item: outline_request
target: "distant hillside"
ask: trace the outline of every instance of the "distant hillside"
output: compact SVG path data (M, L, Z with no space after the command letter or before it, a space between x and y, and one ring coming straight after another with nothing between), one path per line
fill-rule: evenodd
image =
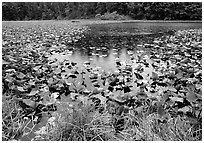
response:
M2 2L2 19L5 20L47 20L56 19L60 20L61 19L78 19L82 18L88 19L92 18L109 19L124 19L129 18L139 20L202 20L202 3L200 2L141 2Z

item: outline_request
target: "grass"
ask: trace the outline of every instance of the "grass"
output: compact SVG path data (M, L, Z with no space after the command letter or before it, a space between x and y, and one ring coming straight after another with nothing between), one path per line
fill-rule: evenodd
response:
M101 115L98 111L93 111L93 106L89 105L82 105L80 108L80 105L76 105L77 107L70 108L68 103L60 103L59 108L59 110L55 113L55 117L54 126L50 126L51 122L47 124L46 129L51 128L48 133L38 134L40 135L36 137L36 140L56 141L82 141L101 140L106 140L110 137L107 136L110 132L111 132L111 129L109 133L107 132L107 128L111 128L111 126L110 125L106 125L106 123L109 123L109 119L110 117L105 113ZM105 137L105 131L107 134Z
M182 117L178 116L170 119L163 123L159 121L159 116L156 112L148 113L137 114L133 111L130 110L129 112L119 115L114 115L110 113L106 110L102 113L95 109L94 105L88 104L82 105L81 107L77 106L71 109L68 104L62 105L66 103L60 103L59 108L60 109L55 115L55 119L54 123L48 123L46 127L47 132L44 132L44 134L38 134L35 139L36 140L40 141L44 140L49 141L162 141L160 140L167 141L185 141L187 140L192 141L201 140L202 131L201 129L201 125L192 124L188 122ZM123 118L123 130L119 131L116 130L116 125L118 120ZM64 107L67 106L67 108Z
M23 134L23 130L25 129L26 123L24 120L22 120L20 111L18 105L12 99L10 100L5 100L3 97L2 108L2 139L3 141L14 140L18 140Z
M52 115L53 117L49 119L47 124L41 128L36 133L36 137L32 140L39 141L123 141L158 141L162 140L167 141L187 141L185 140L191 141L202 140L202 125L193 121L194 122L187 121L183 116L178 116L171 118L165 122L162 123L159 119L160 119L159 115L150 108L144 112L137 114L134 109L120 115L114 114L108 108L108 106L104 105L99 105L104 108L103 112L99 112L99 110L90 102L83 102L85 103L77 102L71 106L69 102L59 102L58 105L58 110ZM2 120L2 140L6 141L11 140L19 140L22 136L26 134L25 131L31 121L26 120L21 117L20 107L16 103L13 99L8 100L3 97ZM117 124L122 118L123 124L118 126L123 126L123 129L119 131L116 130ZM111 106L116 109L118 105Z

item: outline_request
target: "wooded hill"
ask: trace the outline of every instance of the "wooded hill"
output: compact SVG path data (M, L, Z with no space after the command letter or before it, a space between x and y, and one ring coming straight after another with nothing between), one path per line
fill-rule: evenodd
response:
M191 3L187 2L2 2L2 20L35 20L68 19L88 19L95 18L96 14L100 16L108 13L116 13L119 15L125 16L137 20L202 20L202 3L195 2Z

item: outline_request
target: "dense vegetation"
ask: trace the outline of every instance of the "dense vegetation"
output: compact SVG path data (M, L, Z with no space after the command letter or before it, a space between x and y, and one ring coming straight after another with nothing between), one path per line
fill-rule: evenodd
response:
M202 16L202 3L172 2L162 2L164 3L158 2L121 2L3 2L2 7L2 12L3 20L40 20L63 19L68 19L93 18L97 15L103 15L108 13L117 12L117 14L127 16L133 19L142 20L146 19L147 20L201 20ZM101 19L107 19L106 17Z
M179 140L185 141L190 140L202 140L202 49L202 33L201 29L181 30L171 34L156 38L150 43L143 43L130 49L128 53L131 58L130 62L121 61L117 56L115 59L116 71L110 72L95 66L89 61L85 61L82 67L77 62L66 59L60 62L57 58L49 58L56 53L65 54L73 54L72 44L82 39L87 31L89 31L89 27L67 21L56 21L51 23L48 21L41 22L3 22L2 37L2 110L2 140L19 140L35 132L35 136L29 138L30 140L63 141L90 141L101 140L116 141L127 140L125 141ZM86 47L92 53L99 51L109 51L108 47ZM133 53L133 48L137 48L137 53ZM145 71L149 71L148 75Z

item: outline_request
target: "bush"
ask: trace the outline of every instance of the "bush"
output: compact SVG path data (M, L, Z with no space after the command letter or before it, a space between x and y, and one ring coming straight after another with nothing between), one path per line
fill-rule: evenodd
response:
M99 14L98 13L95 17L96 19L105 20L130 20L131 18L127 16L123 15L116 14L118 13L115 11L111 13L107 12L103 15Z

